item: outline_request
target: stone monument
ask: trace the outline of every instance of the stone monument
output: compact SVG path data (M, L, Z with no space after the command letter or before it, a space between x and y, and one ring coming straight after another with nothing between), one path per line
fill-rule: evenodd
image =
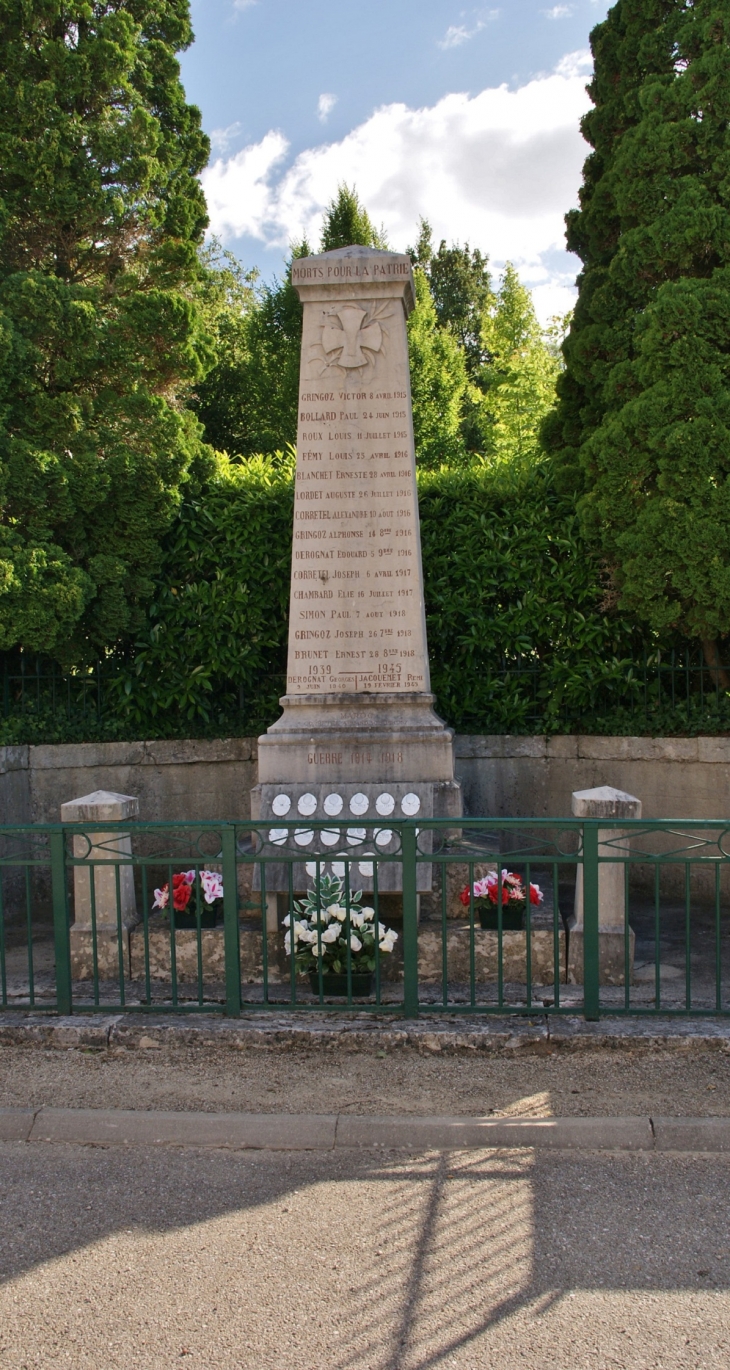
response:
M291 277L304 309L300 380L287 685L282 717L258 740L259 782L252 796L252 816L271 822L270 842L286 842L286 831L276 829L276 819L332 819L332 827L317 834L303 822L294 837L303 857L294 874L295 889L311 884L315 855L338 875L347 855L359 887L372 889L373 857L397 849L387 818L461 816L461 790L454 778L452 733L436 715L429 682L406 322L415 300L409 256L361 247L350 247L294 261ZM400 890L403 876L397 862L379 867L379 889ZM267 889L288 889L288 869L267 866ZM430 864L419 865L419 888L431 889Z

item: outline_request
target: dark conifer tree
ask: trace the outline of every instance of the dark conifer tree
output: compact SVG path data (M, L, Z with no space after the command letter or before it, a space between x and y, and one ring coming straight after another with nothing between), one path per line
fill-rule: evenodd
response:
M185 393L213 361L196 299L200 269L197 252L208 217L198 175L209 151L197 108L186 104L175 54L192 42L188 0L0 0L0 497L0 647L24 645L74 661L114 645L141 626L161 556L160 543L192 467L206 465L198 423L184 407Z
M568 243L584 262L574 322L565 345L566 371L560 382L560 402L545 431L563 486L576 492L585 529L601 548L622 604L658 632L673 628L702 640L709 663L716 663L717 639L730 631L730 11L726 0L619 0L592 36L596 75L589 89L596 107L584 119L584 133L594 149L586 164L579 210L568 216Z

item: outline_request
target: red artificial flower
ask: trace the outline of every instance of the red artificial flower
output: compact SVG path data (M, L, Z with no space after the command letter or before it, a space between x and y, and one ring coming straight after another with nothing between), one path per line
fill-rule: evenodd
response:
M181 911L185 909L190 901L192 890L191 886L186 882L185 875L181 873L173 876L173 903L176 911Z
M530 887L530 903L537 906L541 901L541 892L538 886L531 884Z
M468 906L470 901L470 889L468 885L460 892L459 897L460 901L464 906Z

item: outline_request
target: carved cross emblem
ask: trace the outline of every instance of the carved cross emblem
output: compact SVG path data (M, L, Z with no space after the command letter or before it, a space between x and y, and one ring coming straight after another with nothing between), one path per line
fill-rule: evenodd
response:
M345 305L331 317L339 320L339 327L329 323L323 327L322 342L323 350L328 356L336 351L341 350L339 358L330 357L330 361L343 368L357 368L366 365L369 359L361 349L365 348L373 354L381 349L383 338L381 327L376 321L363 327L367 312L355 305Z

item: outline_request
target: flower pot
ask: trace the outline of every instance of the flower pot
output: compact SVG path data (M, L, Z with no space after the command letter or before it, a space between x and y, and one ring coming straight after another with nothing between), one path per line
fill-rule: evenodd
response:
M175 925L176 929L196 929L198 925L196 914L188 910L174 912ZM215 928L217 921L217 911L213 905L203 908L200 918L200 925L202 929Z
M508 904L502 906L502 931L519 931L524 930L525 920L525 904ZM486 906L479 904L479 916L481 929L498 930L498 907L490 903Z
M324 995L336 997L346 997L348 992L348 975L329 972L324 972L322 978L322 987ZM353 998L368 997L372 992L373 976L372 972L361 972L353 970L351 974L351 990ZM310 983L312 991L315 995L319 995L319 972L313 969L309 973Z

